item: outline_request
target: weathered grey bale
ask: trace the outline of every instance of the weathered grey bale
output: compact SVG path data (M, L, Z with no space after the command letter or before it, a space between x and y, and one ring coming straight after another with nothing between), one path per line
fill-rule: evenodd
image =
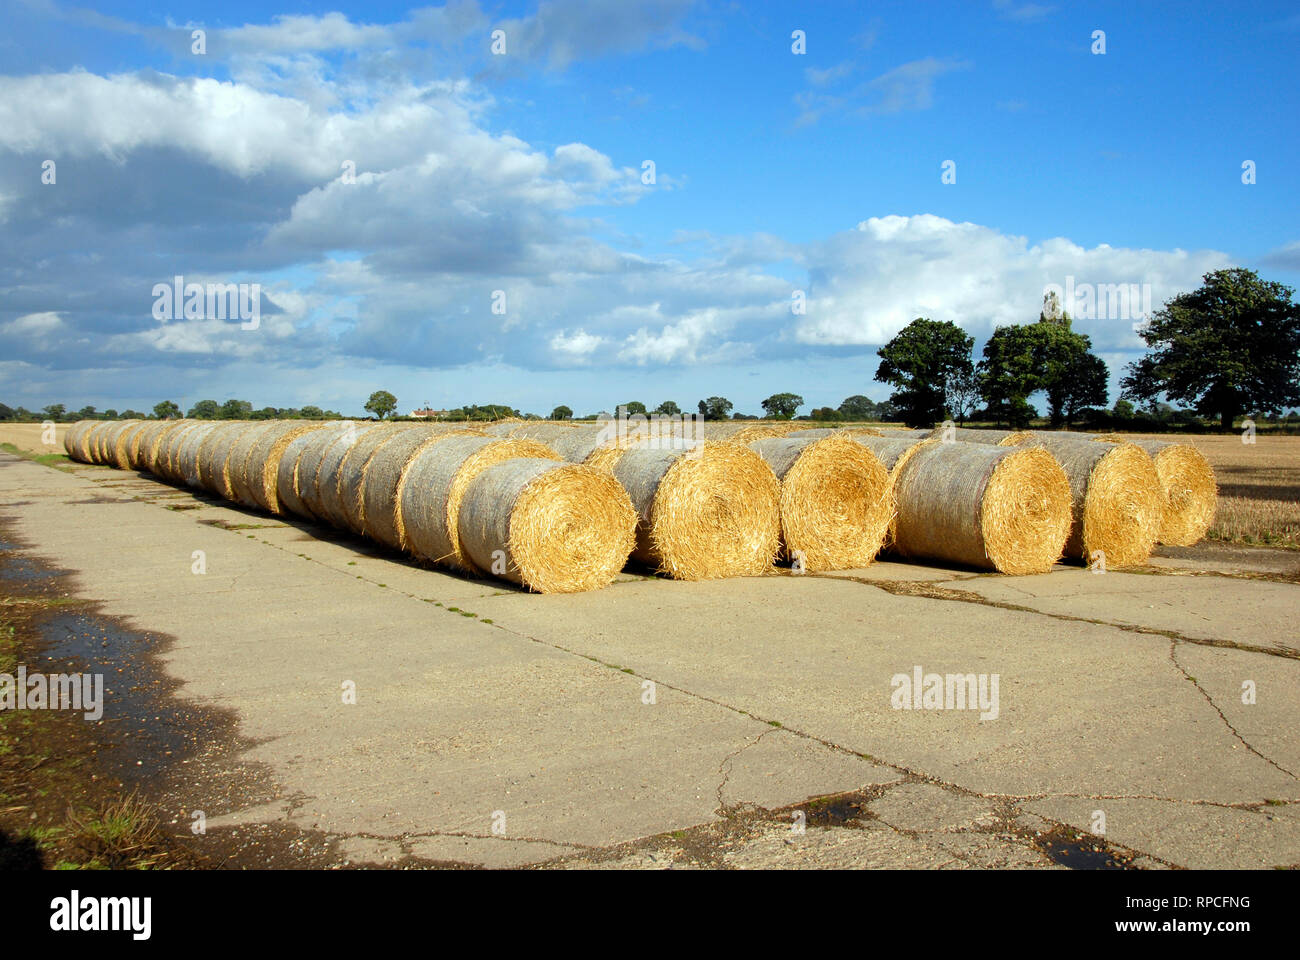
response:
M107 436L106 452L107 456L106 461L108 465L121 469L126 469L128 465L127 459L129 438L144 421L136 419L118 421L117 426Z
M515 425L508 435L513 437L536 440L549 445L555 440L582 429L568 422L534 421Z
M966 428L954 427L946 429L940 425L928 433L929 438L941 441L976 443L999 446L1013 446L1032 436L1028 431L1021 431Z
M243 421L223 421L215 423L213 428L201 439L197 455L198 477L198 485L202 488L225 498L228 496L228 485L225 475L226 466L230 448L238 437L243 427Z
M179 473L178 454L185 439L191 432L211 421L190 420L182 421L178 429L168 432L163 438L155 464L157 468L156 473L163 478L174 483L183 483L185 478Z
M199 465L199 456L204 440L218 428L217 422L204 422L185 434L175 454L176 474L177 482L183 482L192 487L201 487Z
M246 465L249 487L258 505L272 513L279 514L285 512L279 497L279 478L281 463L294 442L326 428L324 422L285 421L284 426L263 436L255 446ZM291 472L296 463L299 449L295 450L290 465Z
M144 420L137 420L121 433L117 443L118 464L119 469L128 470L133 468L132 466L137 456L138 446L142 433L155 422L154 421Z
M467 487L476 476L493 464L517 458L558 459L550 449L536 441L486 436L453 436L427 447L404 470L397 496L398 508L401 513L399 537L404 536L403 548L427 560L464 570L474 570L473 565L461 548L457 524L461 500Z
M128 449L129 469L143 471L148 469L148 452L159 435L167 426L170 421L162 420L154 420L145 422L132 440Z
M907 457L916 451L922 442L910 438L855 436L856 442L873 452L883 465L894 475Z
M347 529L348 523L342 500L341 477L344 462L349 458L357 445L368 440L372 450L374 441L392 432L395 426L390 423L365 424L366 430L359 429L350 438L345 434L333 443L324 454L316 479L316 499L308 503L321 519L341 529Z
M336 472L348 448L367 432L377 427L375 423L341 421L337 430L321 435L314 435L304 448L296 470L298 498L306 511L305 515L320 521L329 522L323 504L325 487L334 485L337 479ZM328 459L329 470L324 469Z
M275 426L274 421L253 422L245 421L241 430L230 447L226 463L226 473L229 490L227 498L247 507L254 507L258 505L250 488L248 475L246 469L248 459L259 440Z
M911 438L917 440L925 439L929 438L933 431L929 429L919 429L881 426L879 429L881 435L887 438Z
M513 430L523 425L523 421L513 420L488 423L482 426L483 433L488 436L501 437L506 437L510 436Z
M590 467L542 459L510 459L484 469L468 484L458 512L458 536L471 565L540 593L568 593L606 587L623 567L635 542L636 514L625 491L611 475Z
M586 462L602 445L606 438L612 436L612 430L606 431L602 428L583 425L544 442L564 460L576 463Z
M454 436L476 435L469 431L459 432L408 430L387 438L371 457L367 467L360 495L359 523L363 534L392 548L401 548L404 540L398 497L404 475L414 459L428 447Z
M63 442L65 451L70 458L82 462L87 462L81 446L82 438L95 426L95 421L87 420L81 420L76 422L66 431Z
M706 421L703 425L704 438L708 441L729 439L741 431L756 426L756 421Z
M320 430L302 434L290 442L280 458L276 480L276 494L280 512L292 514L312 520L315 516L303 499L303 488L304 480L314 486L316 473L325 450L346 430L356 428L350 421L330 421L323 423Z
M426 430L407 423L380 424L378 429L370 432L349 449L340 464L336 479L339 514L332 522L359 535L362 531L361 520L361 493L365 480L365 476L374 453L387 441L404 433L411 432L423 436L430 436ZM327 497L327 504L332 503Z
M101 465L109 465L110 451L110 437L118 428L122 421L105 421L90 433L90 446L92 462Z
M898 514L895 530L895 548L905 556L1018 574L1047 572L1061 555L1070 529L1070 486L1064 472L1053 456L1041 447L999 447L983 444L930 442L920 444L897 470L894 485Z
M166 423L152 439L146 448L141 448L142 467L159 479L165 479L161 462L163 458L162 451L170 438L184 430L192 421L178 419Z

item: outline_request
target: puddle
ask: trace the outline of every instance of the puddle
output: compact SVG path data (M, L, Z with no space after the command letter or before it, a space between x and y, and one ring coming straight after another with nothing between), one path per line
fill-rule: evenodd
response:
M195 729L195 718L139 667L142 660L157 652L162 642L148 635L128 631L105 619L92 614L68 612L45 617L36 626L42 642L38 664L29 664L28 669L49 673L78 672L103 675L103 717L87 723L112 727L94 734L97 739L111 740L114 748L100 753L99 758L108 773L130 784L142 783L158 775L164 767L186 755L201 731Z
M1038 838L1037 845L1044 854L1054 862L1072 869L1085 870L1120 870L1129 869L1129 865L1103 846L1098 849L1099 844L1096 838L1084 835L1071 836L1061 832L1053 832Z

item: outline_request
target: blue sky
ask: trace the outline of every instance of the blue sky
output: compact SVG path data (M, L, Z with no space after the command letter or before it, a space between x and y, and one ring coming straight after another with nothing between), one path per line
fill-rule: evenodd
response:
M1217 267L1243 265L1294 286L1300 279L1296 60L1300 14L1293 4L1038 3L998 2L803 5L660 2L382 4L244 4L64 3L18 0L0 13L0 401L36 408L50 402L147 409L159 399L248 398L259 406L316 403L356 414L372 389L392 389L402 406L500 402L544 414L560 402L587 413L626 401L695 403L717 393L755 414L764 396L789 389L819 407L860 392L882 399L874 351L914 315L957 321L981 343L997 324L1034 320L1046 284L1148 284L1157 305ZM177 274L198 283L260 282L264 315L257 330L210 318L155 319L152 286ZM1076 318L1117 378L1142 348L1126 315ZM489 52L496 29L505 31L505 55ZM807 313L791 314L792 293L804 291ZM807 53L792 53L792 31L804 31ZM56 162L56 183L40 182L45 160ZM1256 183L1242 184L1242 162L1255 163ZM192 52L192 29L204 30L204 54ZM1105 54L1092 53L1094 30L1105 31ZM955 163L956 183L941 182L944 161Z

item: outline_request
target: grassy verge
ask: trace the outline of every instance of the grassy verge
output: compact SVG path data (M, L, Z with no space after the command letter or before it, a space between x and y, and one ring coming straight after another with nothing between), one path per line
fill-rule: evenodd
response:
M20 457L27 460L58 469L68 470L74 462L65 453L38 453L34 451L22 449L9 442L0 443L0 450Z

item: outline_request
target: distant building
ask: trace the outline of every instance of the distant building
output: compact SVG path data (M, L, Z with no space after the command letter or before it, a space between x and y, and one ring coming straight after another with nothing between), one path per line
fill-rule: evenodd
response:
M428 419L444 419L447 415L448 411L444 410L435 410L426 408L414 410L410 413L411 418Z

